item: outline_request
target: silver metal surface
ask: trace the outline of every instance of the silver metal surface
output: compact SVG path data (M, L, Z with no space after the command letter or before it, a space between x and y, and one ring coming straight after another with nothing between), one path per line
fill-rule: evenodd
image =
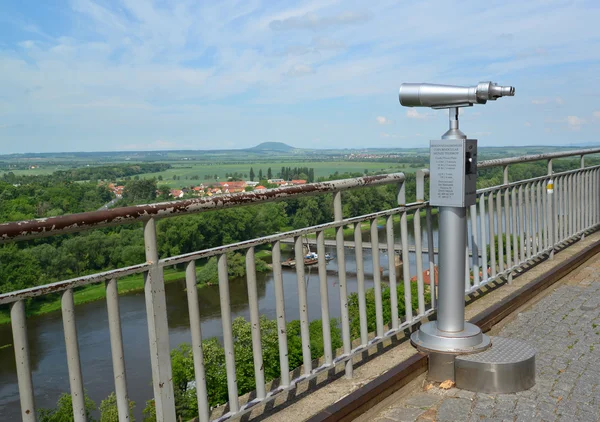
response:
M207 392L203 350L202 347L202 337L200 319L200 314L197 285L195 261L191 261L186 267L186 287L189 313L190 327L190 331L192 339L192 351L194 363L194 370L199 419L200 422L208 422L210 411ZM253 314L251 298L251 283L249 280L248 285L251 319ZM248 278L251 279L250 272L255 278L255 274L251 270L254 268L247 266L247 270ZM255 373L256 379L260 380L261 372ZM257 382L257 395L260 393L258 381ZM262 353L258 357L262 366ZM255 353L254 360L256 366L257 357ZM253 347L255 338L253 330ZM264 393L264 377L263 379L263 395ZM260 347L260 336L258 346ZM256 289L254 284L254 291Z
M401 105L409 107L421 107L442 108L471 106L474 104L484 104L489 100L495 100L500 97L505 96L513 96L515 91L514 87L502 86L489 82L480 82L476 87L468 87L445 85L421 83L403 83L400 88L399 93L399 100Z
M368 331L367 324L366 303L365 288L364 265L363 256L361 223L356 223L354 226L355 255L357 278L357 290L359 313L360 335L361 341L361 345L366 345L368 342Z
M325 365L330 365L333 361L333 354L331 340L330 318L329 307L328 292L327 273L325 256L324 235L324 231L318 231L317 236L318 269L320 284L320 291L321 313L323 341Z
M148 325L150 358L152 370L152 378L157 422L166 422L174 420L176 414L175 408L168 326L166 301L164 281L162 268L158 267L158 255L155 220L152 218L144 222L144 240L146 260L150 265L149 269L145 274L145 281L144 285L146 310Z
M397 278L395 257L394 244L394 228L393 230L394 222L394 216L388 216L386 220L386 232L388 263L388 269L390 292L397 292ZM392 329L397 329L399 325L398 302L397 294L390 294L391 316ZM416 242L416 236L415 238L415 244Z
M120 421L129 421L129 400L127 390L126 376L122 336L120 312L118 298L118 287L116 279L112 279L106 282L106 296L110 338L114 380L117 403L118 416Z
M377 218L370 221L370 230L371 242L373 246L372 252L373 274L374 291L375 301L376 327L376 337L382 337L384 333L383 318L382 292L381 281L381 271L378 242L379 244L378 235L378 229Z
M86 416L84 392L80 360L76 326L73 293L73 289L68 289L62 293L61 302L62 316L65 340L70 391L72 400L73 417L75 422L84 422L87 420Z
M433 352L428 354L428 367L427 380L437 382L442 382L448 380L455 381L455 361L456 355L452 354L440 353Z
M350 334L350 321L348 307L348 298L347 287L346 266L344 240L344 227L341 226L336 229L336 256L338 268L338 279L340 299L340 310L342 330L342 339L344 354L351 354L352 344ZM333 199L334 209L334 219L337 221L343 221L342 192L336 192ZM347 360L345 368L345 375L347 379L352 378L353 372L353 365L352 360ZM393 218L389 215L388 219Z
M239 410L238 391L234 350L232 326L231 313L231 308L228 273L227 256L223 254L219 256L217 263L218 269L218 280L220 300L221 318L223 333L223 343L225 354L225 360L227 379L228 395L230 410L233 414Z
M36 415L29 352L29 344L27 334L27 327L25 311L25 305L23 301L17 301L11 305L11 322L17 374L21 409L22 422L36 422Z
M280 369L280 387L288 387L290 383L289 369L288 350L287 333L283 284L281 258L281 250L280 241L275 241L272 247L273 277L274 283L277 327L279 351Z
M457 388L483 393L512 393L529 389L535 385L535 349L524 342L508 338L498 337L491 337L492 347L481 353L457 356L455 362L455 375Z
M299 315L302 347L303 363L303 371L304 375L310 375L312 368L312 361L310 347L310 338L308 313L307 294L305 278L305 273L304 258L302 238L301 236L294 237L295 243L295 247L294 245L296 268L297 288L299 304Z
M490 345L490 341L488 336L482 333L480 329L476 326L464 321L464 329L459 332L448 332L439 329L439 320L426 323L420 326L419 330L411 335L411 342L419 351L426 352L435 352L457 354L478 352L487 349Z
M466 241L465 234L466 209L457 207L440 207L439 218L439 246L440 252L439 256L438 317L439 330L449 332L461 332L464 328L464 318L465 296L464 286L465 270L465 261L464 246Z

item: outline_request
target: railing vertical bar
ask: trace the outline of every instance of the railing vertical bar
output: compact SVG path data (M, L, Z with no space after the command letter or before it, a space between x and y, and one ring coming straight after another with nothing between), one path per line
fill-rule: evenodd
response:
M577 172L577 190L576 188L577 196L576 202L577 210L577 231L579 234L582 230L582 209L583 211L582 202L582 176L580 171L578 174Z
M432 225L432 217L431 206L427 206L426 213L426 219L428 239L428 255L429 259L430 281L430 286L431 308L434 309L436 308L437 293L436 286L435 256L434 243L434 239Z
M497 193L496 202L497 234L498 270L501 274L504 270L504 260L503 235L504 231L502 219L504 215L502 211L502 191L498 189ZM508 215L508 210L505 210L505 214Z
M331 365L333 361L333 356L331 340L330 314L329 309L329 303L327 277L326 263L325 254L324 233L322 230L317 233L318 270L320 283L320 299L321 307L322 327L325 363L327 365Z
M115 385L115 391L117 402L117 407L118 417L120 421L129 421L129 401L127 388L121 325L118 292L118 286L116 277L105 282L107 309L108 318L114 381Z
M514 211L514 207L515 206L511 207L510 198L510 188L507 188L505 192L505 205L504 209L505 225L505 235L503 241L505 242L506 250L506 270L512 267L511 245L512 235L515 229L514 225L511 225L511 216Z
M376 333L377 337L381 337L384 335L383 314L381 280L379 249L379 243L377 223L377 218L371 220L370 225L371 248L372 256L374 289L375 299Z
M549 237L548 223L549 225L548 216L548 207L547 180L544 180L542 184L543 196L542 194L543 214L543 226L544 250L549 250L549 240L548 235Z
M278 240L272 243L272 259L274 286L276 301L276 316L278 331L279 358L280 364L280 387L287 387L290 383L288 351L287 332L283 283L281 260L281 250L280 241ZM322 260L325 260L324 255Z
M253 358L256 390L256 399L262 399L266 397L265 379L264 374L261 334L260 320L256 279L255 258L255 251L254 247L249 247L246 253L246 262L247 284L248 297L252 335ZM275 261L273 256L273 262Z
M559 187L560 178L555 178L554 182L553 207L553 225L554 229L553 236L553 243L555 247L560 240L559 235L559 214L560 210L559 203L560 194Z
M32 377L29 350L29 344L27 334L27 326L25 310L25 304L23 300L15 301L11 306L11 322L15 355L16 368L18 380L19 395L21 408L21 416L23 422L36 422L36 415Z
M221 317L223 333L223 342L224 346L228 393L229 405L231 413L237 413L239 409L238 392L234 348L232 328L231 311L227 257L225 253L218 256L218 274L220 299Z
M532 229L531 231L532 223L530 202L531 188L531 184L526 184L524 191L524 196L525 204L524 202L525 215L524 219L525 229L525 235L526 239L525 244L525 252L527 260L531 259L531 247Z
M587 170L587 192L588 194L586 195L587 203L586 211L587 215L586 221L588 229L591 225L592 196L591 183L591 171Z
M400 229L402 249L403 275L405 309L406 321L412 321L413 317L411 285L410 276L410 264L408 246L408 237L407 214L406 210L401 212L400 225ZM405 184L402 184L398 198L399 205L406 205L406 189Z
M557 177L556 184L556 189L557 187L556 194L557 198L556 200L557 208L556 206L557 222L556 233L557 233L555 241L558 242L562 241L564 237L563 234L564 225L563 222L564 209L563 200L563 176Z
M75 313L73 295L73 289L69 288L62 293L61 300L62 315L69 377L70 390L72 399L72 405L74 420L76 422L84 422L87 420L86 415L85 400L80 360L79 349L75 319Z
M548 222L547 228L548 232L549 251L550 255L549 258L552 259L554 255L554 219L553 217L554 209L553 205L554 201L553 185L551 185L552 180L550 179L546 182L547 198L547 209L546 213Z
M352 346L350 335L350 321L348 307L347 278L346 275L346 265L344 243L344 227L341 226L336 229L336 250L338 270L339 289L340 299L340 310L342 330L342 337L344 353L350 355ZM343 220L342 197L342 192L336 192L333 199L334 207L334 217L337 222ZM348 359L345 364L345 375L349 380L353 375L353 366L352 359ZM392 253L393 255L393 246Z
M567 176L561 177L561 239L564 240L568 237L567 230Z
M156 232L156 222L153 217L144 222L144 239L146 260L151 266L145 274L145 280L144 284L146 309L148 324L150 357L152 370L152 378L157 422L165 422L174 420L176 416L175 408L170 351L167 311L163 271L158 262L158 252Z
M542 192L542 186L543 182L539 181L536 185L537 207L537 244L538 254L541 254L544 250L544 243L543 232L544 220L543 216L545 211L543 204L543 197L546 194Z
M575 232L575 206L574 202L575 200L575 196L573 186L573 174L568 176L568 186L569 208L569 237L573 236Z
M424 315L425 311L424 288L422 250L422 242L421 235L422 237L420 218L420 208L415 211L413 222L414 224L415 252L415 256L417 276L418 309L419 315ZM394 290L392 290L391 295L393 297L397 297ZM430 281L431 279L431 271L430 273Z
M202 342L199 302L198 297L195 261L189 261L186 267L186 286L191 335L192 341L192 348L196 389L196 395L200 422L208 422L210 418L210 409L206 384L206 380ZM258 382L262 374L260 371L256 371L257 357L257 353L260 360L260 364L262 367L262 353L259 335L258 351L255 346L254 321L252 320L254 308L258 308L252 304L252 298L250 292L252 285L256 293L256 286L254 268L248 266L248 259L247 262L247 269L249 300L251 319L253 326L253 333L252 331L255 369L255 375L257 382L257 395L261 392ZM262 390L264 398L264 378L263 376ZM253 257L253 247L252 250L252 259ZM254 279L253 285L252 278Z
M518 212L518 205L516 197L517 195L517 187L513 188L511 194L512 204L511 217L512 225L511 240L507 239L507 244L512 240L513 246L513 264L514 266L518 265L520 261L519 252L519 235Z
M489 204L488 205L489 232L490 255L491 265L491 276L495 277L497 273L496 270L497 265L496 261L495 238L494 213L494 192L490 192L488 199Z
M295 266L297 281L297 285L299 305L299 312L303 362L303 371L305 375L310 375L312 372L312 361L310 345L310 340L309 323L306 285L303 246L301 236L294 237L295 261Z
M525 244L525 224L526 218L525 213L523 193L523 186L521 185L518 190L518 209L517 207L519 222L519 234L520 240L519 251L520 261L521 263L526 261Z
M479 240L477 226L477 203L471 205L470 211L472 236L471 235L472 243L472 258L473 274L474 286L479 286L480 282L479 267L479 251L480 253Z
M532 256L534 257L538 254L537 235L537 227L538 221L537 216L536 187L536 183L532 183L530 187L531 219L530 229L531 237L531 248Z
M397 330L399 326L398 304L397 293L397 279L395 258L394 241L393 215L389 215L386 220L387 249L388 257L388 267L390 291L391 321L392 325L392 329ZM416 254L419 257L419 249L417 245ZM416 231L416 225L415 228L415 236L417 236Z
M481 264L482 272L482 277L483 281L487 281L488 277L488 269L487 244L486 215L485 211L486 201L485 194L482 194L479 201L480 215L480 221L481 231L480 229L481 237L481 248L482 260Z
M355 256L357 276L357 289L359 313L360 333L361 345L366 345L368 342L368 329L366 307L365 285L364 274L363 248L362 243L362 236L361 223L359 222L354 225Z

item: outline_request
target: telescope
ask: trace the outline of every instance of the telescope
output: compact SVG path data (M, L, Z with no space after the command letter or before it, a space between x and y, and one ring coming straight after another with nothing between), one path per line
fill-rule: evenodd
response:
M489 100L495 101L497 98L505 96L514 96L515 91L514 87L508 86L500 86L495 83L489 82L480 82L477 86L469 87L420 83L405 83L401 85L399 92L399 101L402 106L413 107L429 107L435 109L440 109L456 107L467 107L476 104L484 104Z
M465 295L465 279L469 280L470 272L467 257L467 240L466 209L471 208L472 217L476 215L477 193L477 139L469 139L459 128L459 108L488 103L504 96L514 96L516 90L511 86L503 86L487 81L469 87L420 83L403 83L399 90L400 105L408 107L426 107L449 110L449 128L440 139L430 141L430 183L429 206L439 207L438 265L439 269L437 320L426 323L411 335L411 341L420 351L429 353L429 366L428 379L436 381L455 380L454 361L457 355L481 352L491 346L491 341L477 326L464 321ZM474 251L473 259L478 261L478 255ZM473 277L479 277L478 271L474 271Z

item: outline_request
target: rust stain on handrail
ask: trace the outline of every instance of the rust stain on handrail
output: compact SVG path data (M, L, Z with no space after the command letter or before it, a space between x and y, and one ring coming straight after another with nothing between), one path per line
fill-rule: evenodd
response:
M271 189L263 192L246 192L207 198L198 198L180 201L175 201L126 207L30 220L0 224L0 243L50 236L96 228L119 225L141 221L151 218L162 218L208 211L213 210L275 201L363 187L394 183L402 183L405 179L403 173L390 174L348 179Z

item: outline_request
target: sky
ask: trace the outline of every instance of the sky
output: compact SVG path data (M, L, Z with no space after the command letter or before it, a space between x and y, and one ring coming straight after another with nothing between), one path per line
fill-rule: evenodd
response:
M425 147L448 129L446 111L400 107L397 90L403 81L469 85L488 80L516 87L516 96L461 110L461 130L484 146L521 145L568 145L600 142L600 2L596 0L406 1L362 1L188 0L3 0L0 9L0 154L34 152L246 148L262 142L282 142L301 148Z

